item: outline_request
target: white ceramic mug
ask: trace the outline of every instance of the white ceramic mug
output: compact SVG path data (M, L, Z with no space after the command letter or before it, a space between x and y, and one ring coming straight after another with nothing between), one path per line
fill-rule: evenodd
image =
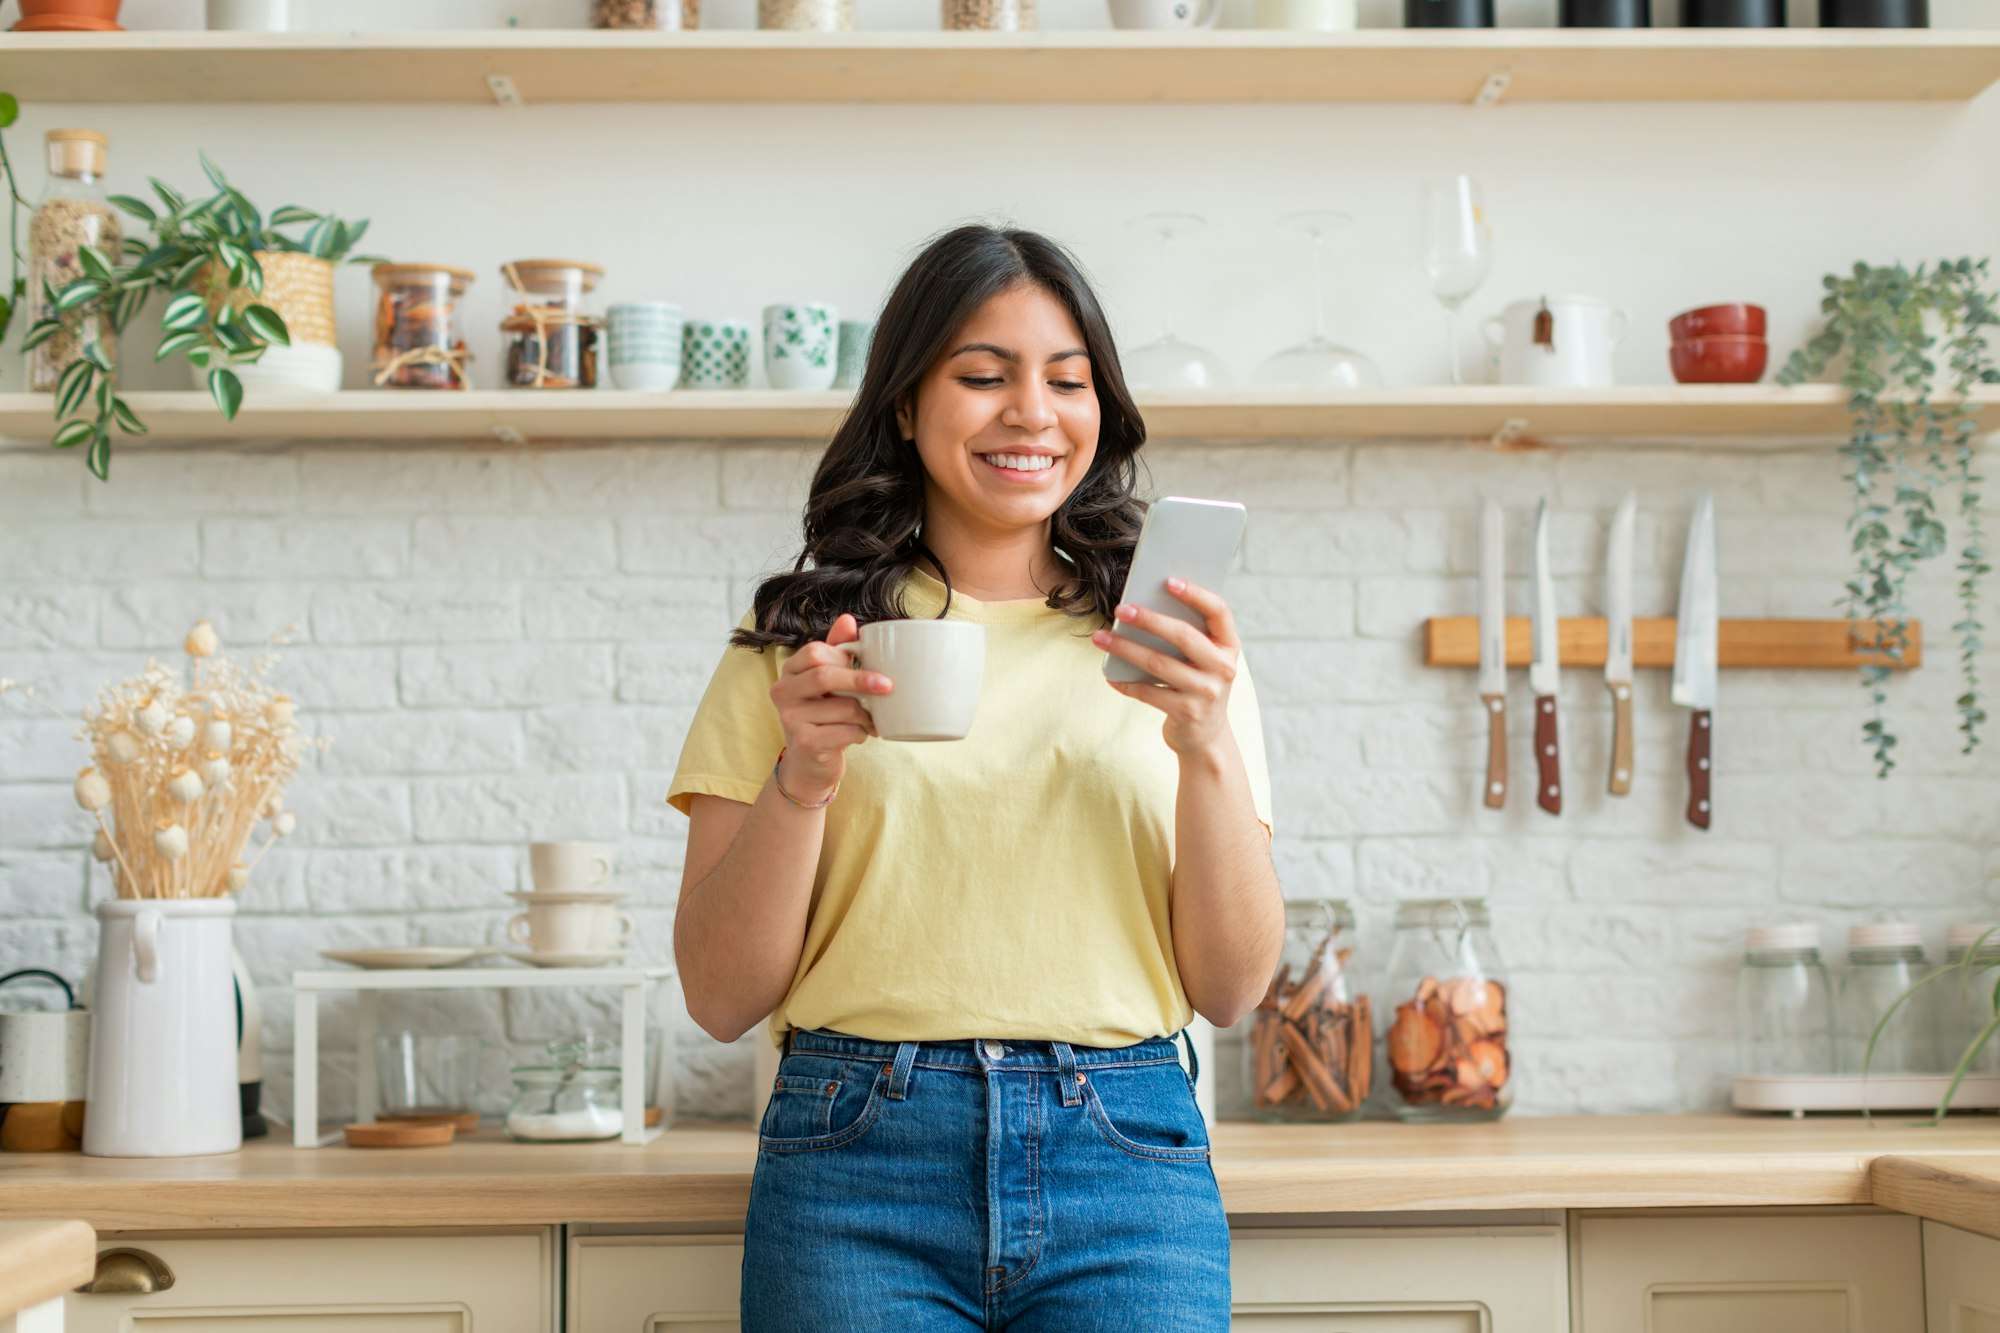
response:
M1257 25L1262 28L1308 31L1342 31L1355 29L1358 25L1357 0L1258 0L1256 15Z
M281 32L288 28L288 0L206 0L206 25L209 30L227 30Z
M0 979L0 983L29 975L54 978L72 1007L54 1011L0 1012L0 1104L83 1101L86 1092L91 1013L76 1005L66 981L41 969L23 969Z
M598 890L610 880L614 871L613 849L607 845L575 841L554 841L530 843L531 871L536 890L543 893L571 893Z
M628 914L616 910L613 896L600 894L522 895L528 909L511 917L506 927L509 940L542 954L572 954L603 953L624 948L633 932L634 922Z
M1614 350L1626 327L1626 315L1605 302L1586 296L1552 296L1515 301L1482 326L1487 339L1499 349L1499 383L1518 386L1599 388L1614 385ZM1534 335L1536 319L1546 303L1551 336L1547 343L1537 343Z
M840 691L834 693L858 699L873 718L878 737L893 741L961 740L972 727L982 689L986 650L985 627L977 622L927 619L890 619L861 625L859 640L836 646L855 668L888 676L894 687L888 695Z
M1221 8L1221 0L1108 0L1114 26L1124 29L1179 30L1215 27Z

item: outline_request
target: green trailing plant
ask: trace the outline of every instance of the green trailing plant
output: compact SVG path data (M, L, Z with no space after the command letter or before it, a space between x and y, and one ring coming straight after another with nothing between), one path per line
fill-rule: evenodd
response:
M297 252L334 263L373 264L379 256L351 254L368 226L291 204L265 215L202 153L200 163L215 192L194 201L155 178L148 178L160 208L129 195L110 195L109 203L151 229L151 242L128 236L119 263L109 263L88 246L78 251L82 275L47 295L51 314L28 329L23 349L31 349L58 333L65 317L95 311L120 335L157 292L165 296L156 362L178 354L206 372L209 392L226 419L234 417L242 402L243 385L230 366L256 362L271 343L289 345L289 334L278 311L254 299L236 308L234 294L262 295L265 277L255 251ZM55 390L55 448L87 447L88 467L101 479L108 479L112 427L142 435L146 425L117 392L118 365L93 338L60 373ZM305 229L296 238L279 230L288 227Z
M1951 1102L1981 1051L2000 1033L2000 966L1986 950L1988 940L2000 932L2000 926L1981 933L1959 962L1943 964L1927 972L1892 1001L1874 1027L1864 1051L1862 1074L1867 1077L1878 1042L1897 1011L1923 988L1948 978L1956 978L1961 988L1976 989L1985 1011L1985 1022L1960 1054L1950 1080L1928 1124L1940 1123L1949 1111ZM1984 979L1974 979L1978 971L1991 970L1993 985L1989 991ZM1868 1109L1864 1098L1864 1115Z
M1865 658L1859 675L1870 704L1862 732L1881 778L1893 771L1897 738L1886 722L1886 684L1908 645L1907 581L1916 566L1945 552L1949 543L1941 496L1956 488L1959 620L1955 623L1963 689L1956 701L1964 753L1975 750L1985 721L1978 664L1982 630L1978 601L1988 565L1980 520L1981 478L1976 466L1979 428L1973 388L2000 380L1985 334L1996 322L1995 298L1988 285L1988 261L1962 258L1914 268L1856 265L1851 273L1824 278L1823 328L1792 354L1777 379L1786 385L1817 377L1839 359L1853 428L1842 452L1855 503L1849 524L1856 567L1839 602L1850 621L1880 627L1856 637Z

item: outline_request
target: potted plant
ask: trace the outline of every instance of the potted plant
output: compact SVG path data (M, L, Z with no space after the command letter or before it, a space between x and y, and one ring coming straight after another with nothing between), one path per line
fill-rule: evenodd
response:
M151 243L133 236L124 240L125 261L113 265L93 253L79 252L85 274L50 295L51 315L27 329L22 348L30 349L58 333L66 316L96 306L120 334L157 291L166 295L156 361L181 353L227 418L233 418L242 401L245 381L234 367L255 367L271 347L312 346L318 363L264 380L304 385L311 374L325 387L337 387L339 372L332 317L332 270L338 263L373 264L379 256L350 254L368 226L290 204L264 215L202 154L201 164L215 192L196 201L150 177L160 210L134 196L112 195L109 202L151 229ZM92 341L62 370L55 393L56 448L88 444L88 466L100 479L108 479L111 428L143 434L145 425L116 391L118 362ZM304 232L295 238L278 229L301 226ZM331 384L323 380L331 356Z
M1851 622L1879 622L1880 639L1855 635L1866 657L1860 675L1871 709L1862 730L1881 778L1893 770L1896 739L1885 720L1886 681L1908 642L1905 591L1910 573L1948 548L1944 498L1956 490L1960 618L1952 627L1958 636L1963 690L1956 702L1966 754L1976 748L1984 720L1978 665L1982 628L1978 610L1987 564L1981 524L1981 478L1975 467L1980 421L1969 395L1976 386L2000 381L1985 333L2000 321L1985 259L1962 258L1918 267L1856 265L1850 274L1825 277L1824 326L1788 359L1777 380L1790 386L1818 376L1841 359L1840 383L1848 392L1852 431L1842 451L1855 499L1849 525L1856 565L1839 602Z

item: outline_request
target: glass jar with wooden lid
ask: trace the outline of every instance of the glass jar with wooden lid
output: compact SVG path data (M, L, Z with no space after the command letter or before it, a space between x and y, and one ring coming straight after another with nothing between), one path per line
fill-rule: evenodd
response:
M460 301L475 276L471 270L450 265L410 262L377 264L370 270L376 289L372 382L383 387L429 389L470 389L467 362L471 359Z
M1253 1114L1267 1121L1337 1121L1355 1118L1370 1093L1374 1048L1370 999L1353 984L1354 916L1344 899L1311 899L1286 902L1284 941L1278 970L1255 1014L1246 1043L1246 1077Z
M122 262L120 221L107 198L104 180L108 155L108 138L98 131L83 129L52 129L45 134L48 180L28 225L28 264L25 283L27 325L31 327L54 312L44 299L44 289L57 292L86 274L79 252L89 248L110 267ZM30 391L53 392L65 368L78 360L92 342L100 348L107 361L116 362L118 333L111 318L111 302L99 301L64 315L58 332L28 352L27 380Z
M588 297L604 274L602 266L581 261L554 259L515 260L500 266L515 298L512 312L501 322L508 385L540 389L594 388L597 384L603 320L588 309Z

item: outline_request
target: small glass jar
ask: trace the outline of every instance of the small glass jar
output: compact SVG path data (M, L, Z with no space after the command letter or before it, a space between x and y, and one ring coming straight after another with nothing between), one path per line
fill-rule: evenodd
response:
M2000 926L1992 922L1954 924L1947 929L1945 965L1956 967L1973 954L1971 964L1934 982L1932 987L1942 992L1935 1007L1939 1031L1938 1051L1942 1068L1955 1071L1967 1048L1995 1019L1995 986L2000 983ZM2000 1075L2000 1032L1988 1036L1968 1067L1973 1074Z
M373 355L374 383L378 386L425 389L470 389L466 363L471 359L459 302L475 275L470 270L444 265L416 263L382 263L370 270L377 290Z
M806 31L851 31L855 25L855 0L758 0L758 28L763 29Z
M1490 918L1483 898L1409 900L1398 905L1383 1008L1393 1004L1384 1039L1391 1088L1385 1091L1395 1115L1407 1121L1492 1120L1504 1114L1514 1098L1508 1007L1510 984L1490 931Z
M110 267L123 262L120 220L107 200L104 178L108 155L108 138L92 130L56 129L45 134L48 175L42 196L29 220L25 318L29 327L53 313L43 296L45 286L57 292L86 274L78 253L88 247ZM111 302L100 300L63 315L60 330L27 354L27 387L34 392L53 392L65 368L77 361L90 343L96 343L109 361L116 362L118 333L111 319Z
M1818 927L1811 923L1790 923L1749 929L1736 983L1738 1072L1743 1075L1828 1074L1835 1071L1830 977L1820 955Z
M1037 0L941 0L941 25L946 30L969 31L1035 31L1038 27Z
M588 310L586 300L605 272L600 266L579 261L541 259L513 261L501 267L511 289L519 298L501 324L506 361L506 376L509 386L540 389L596 388L598 381L602 320Z
M1836 995L1836 1057L1841 1073L1895 1074L1931 1073L1937 1071L1932 986L1910 991L1928 970L1918 925L1907 922L1875 922L1851 927L1848 938L1848 965L1839 980ZM1870 1055L1868 1047L1876 1028L1893 1004L1895 1009Z
M585 1064L583 1044L552 1043L550 1064L517 1066L513 1068L514 1096L505 1116L506 1131L516 1140L534 1142L573 1142L613 1138L624 1132L620 1072L618 1066Z
M1313 899L1286 902L1284 943L1279 968L1257 1009L1245 1047L1246 1080L1254 1116L1269 1121L1341 1121L1357 1116L1370 1091L1374 1047L1370 1001L1351 984L1355 918L1343 900Z

